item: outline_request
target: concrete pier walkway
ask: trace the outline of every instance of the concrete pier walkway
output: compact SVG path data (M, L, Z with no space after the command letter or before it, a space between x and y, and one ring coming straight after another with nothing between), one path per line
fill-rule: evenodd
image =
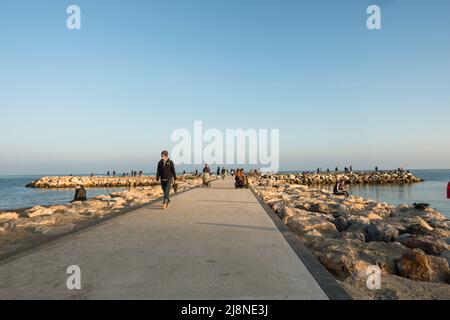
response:
M159 203L149 205L34 249L0 266L0 299L329 299L326 294L250 190L234 190L233 179L215 181L210 188L198 188L173 197L171 207L162 211ZM81 270L81 290L68 290L65 283L70 275L65 272L69 265L78 265Z

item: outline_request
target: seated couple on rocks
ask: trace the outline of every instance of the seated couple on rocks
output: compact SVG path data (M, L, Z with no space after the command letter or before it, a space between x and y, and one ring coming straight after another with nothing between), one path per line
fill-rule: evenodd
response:
M242 169L237 169L235 175L235 188L248 188L249 186L248 179L244 172L244 169L240 168Z
M334 195L344 195L345 197L349 197L349 193L346 191L345 184L346 184L345 181L341 180L342 181L337 181L334 187L333 192Z

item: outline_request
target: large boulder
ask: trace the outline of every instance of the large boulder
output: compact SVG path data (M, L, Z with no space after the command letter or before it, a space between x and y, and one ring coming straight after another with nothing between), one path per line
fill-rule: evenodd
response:
M283 221L293 232L300 236L304 236L304 234L310 231L314 230L319 232L322 234L335 235L339 234L334 224L326 219L321 217L320 214L316 214L306 211L298 209L286 208L285 213L286 211L285 217Z
M450 250L444 252L441 254L441 258L442 257L447 260L447 261L450 266Z
M302 214L307 214L307 212L303 210L286 206L283 206L281 213L280 212L279 216L282 217L282 222L283 220L286 224L286 220L297 215Z
M367 235L368 241L378 241L391 242L398 238L399 234L399 231L393 226L385 222L380 222L374 223L372 222L369 226L367 231Z
M50 215L54 214L54 211L50 208L48 208L40 206L36 206L32 208L26 211L25 210L26 215L28 218L32 218L42 216Z
M372 211L367 214L367 218L372 221L383 220L382 216L376 212Z
M0 212L0 223L3 223L11 221L16 220L19 218L19 214L15 212Z
M444 215L438 211L431 208L427 208L423 210L417 209L411 205L400 205L396 207L392 214L393 217L402 218L410 218L419 217L427 221L431 226L432 223L439 224L439 221L445 221L446 219Z
M438 282L449 283L450 285L450 271L448 262L446 258L435 256L427 256L429 264L431 271L431 282Z
M339 232L344 232L349 228L351 224L350 223L345 217L341 216L338 216L334 221L334 223L336 227Z
M398 268L401 276L408 278L412 280L421 281L431 281L430 269L426 255L422 250L418 249L413 249L413 250L402 255L400 260L398 263Z
M365 243L360 240L347 238L333 239L328 238L319 241L308 243L308 246L316 256L321 263L332 273L340 279L344 279L348 277L357 277L367 271L367 267L374 265L379 266L383 274L398 274L397 261L400 259L401 255L409 250L397 242L386 243L384 242L377 242Z
M413 224L408 226L401 232L403 233L415 235L433 235L433 228L429 227L429 228L421 224Z
M67 223L69 224L61 225L60 225L41 226L35 229L35 231L47 236L52 236L66 233L73 229L74 227L75 226L71 223Z
M396 226L400 231L401 229L403 234L405 229L411 225L419 225L424 228L429 230L432 231L435 229L429 225L424 219L418 216L406 217L399 216L395 217L391 217L386 220L389 223ZM403 228L401 227L399 226L403 226Z
M348 226L347 231L351 232L355 232L367 234L368 228L371 222L368 218L362 215L347 215L346 217L345 215L346 222Z
M295 208L307 211L310 211L311 205L309 202L305 201L294 201L293 204Z
M278 201L271 203L270 206L275 213L282 219L283 219L283 217L281 213L284 207L284 201Z
M308 211L317 212L321 213L334 215L338 213L338 204L334 202L332 204L331 202L327 203L323 202L318 202L320 203L313 203L310 207Z
M401 276L417 281L440 282L448 283L450 278L450 272L447 260L441 257L431 256L426 255L424 251L420 249L413 249L413 250L402 255L402 256L398 263L398 268Z
M404 234L397 240L405 246L412 249L417 248L422 250L426 253L431 255L435 255L439 256L444 252L450 249L450 246L446 242L439 238L432 236L412 235L408 234Z

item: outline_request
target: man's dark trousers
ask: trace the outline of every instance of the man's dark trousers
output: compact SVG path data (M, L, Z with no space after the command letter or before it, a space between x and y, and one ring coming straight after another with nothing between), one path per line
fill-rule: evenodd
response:
M168 203L170 202L170 198L169 198L172 181L172 179L161 179L161 185L164 195L164 203Z

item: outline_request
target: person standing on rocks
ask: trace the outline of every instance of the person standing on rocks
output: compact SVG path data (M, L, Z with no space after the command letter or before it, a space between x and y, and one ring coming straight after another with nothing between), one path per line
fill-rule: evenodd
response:
M161 154L161 160L158 162L156 179L158 182L161 178L161 187L164 193L163 208L164 209L168 208L170 203L170 191L172 183L176 181L176 173L175 168L173 162L169 159L169 155L168 151L164 150Z

